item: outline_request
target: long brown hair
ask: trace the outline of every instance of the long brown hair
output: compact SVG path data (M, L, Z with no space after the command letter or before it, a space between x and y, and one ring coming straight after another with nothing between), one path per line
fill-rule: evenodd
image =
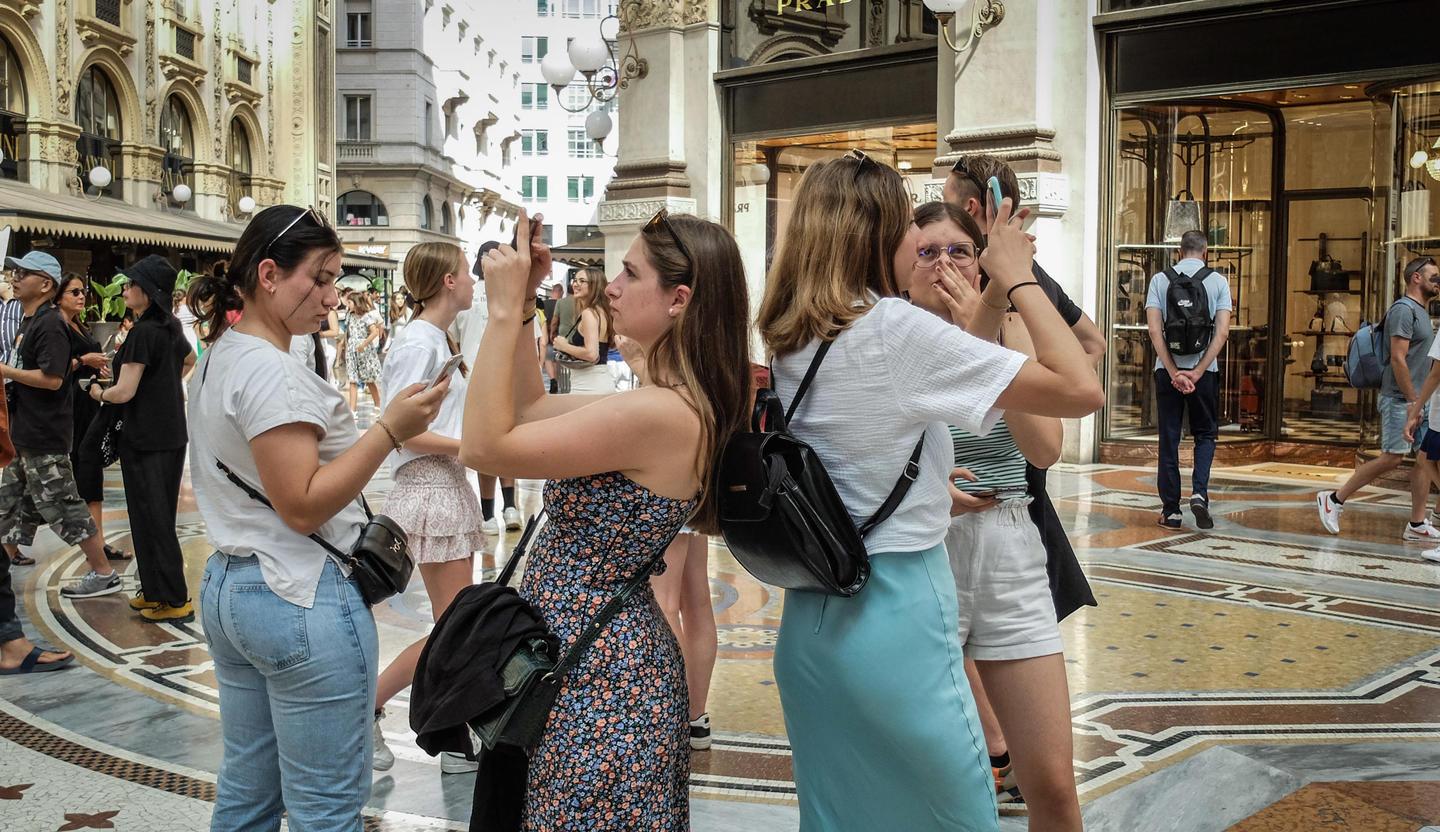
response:
M585 297L576 297L576 317L578 322L580 313L588 309L594 309L601 322L602 341L609 340L613 333L613 319L606 290L609 281L601 269L586 269L582 270L582 274L587 278L589 289Z
M425 303L445 289L445 275L458 274L464 270L464 252L459 246L446 242L425 242L417 245L409 250L403 264L405 288L405 303L412 308L417 315L424 311ZM459 354L459 345L447 332L445 336L451 355ZM459 369L463 376L469 371L463 359Z
M815 163L804 173L792 201L792 212L770 271L756 325L772 355L788 354L817 339L829 339L832 332L846 327L869 310L868 291L885 298L899 295L893 260L912 221L911 203L899 174L889 167L850 156Z
M683 255L668 231L654 226L641 231L649 262L658 270L662 287L689 286L693 292L688 304L645 356L652 381L670 378L669 386L686 386L694 401L687 400L700 418L702 429L701 453L697 461L697 474L702 484L701 498L689 524L702 534L719 534L717 497L713 488L718 459L730 437L748 423L751 383L747 320L750 307L742 259L734 237L723 226L691 216L670 216L667 222L692 259Z

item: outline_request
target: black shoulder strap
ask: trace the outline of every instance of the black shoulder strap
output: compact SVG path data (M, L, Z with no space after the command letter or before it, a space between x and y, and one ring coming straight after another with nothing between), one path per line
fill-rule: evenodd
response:
M1198 281L1203 282L1210 274L1215 273L1213 269L1207 266L1203 266L1192 275L1190 277Z
M1184 277L1172 266L1166 266L1162 272L1165 275L1172 285Z
M234 484L254 500L274 510L273 505L263 493L251 486L243 480L221 461L216 458L216 467ZM342 552L317 533L307 536L346 564L352 563L352 557L347 553ZM358 497L368 518L373 519L373 515L362 492Z
M314 350L314 372L323 380L328 381L328 370L326 366L327 361L322 338L318 331L310 335Z
M838 334L832 333L830 340L822 341L807 370L785 415L785 420L788 425L814 379L820 366ZM776 382L772 372L772 388Z

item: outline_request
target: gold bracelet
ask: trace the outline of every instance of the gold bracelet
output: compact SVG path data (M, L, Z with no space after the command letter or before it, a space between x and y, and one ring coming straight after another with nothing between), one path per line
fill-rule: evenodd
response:
M395 451L399 451L403 450L403 445L388 425L380 418L375 419L375 425L381 427L393 445Z
M538 313L532 313L529 317L522 320L522 326L530 325L536 318Z
M983 292L981 295L981 302L988 308L996 311L1007 312L1009 311L1011 307L1008 303L1004 305L998 306L991 304L986 301Z

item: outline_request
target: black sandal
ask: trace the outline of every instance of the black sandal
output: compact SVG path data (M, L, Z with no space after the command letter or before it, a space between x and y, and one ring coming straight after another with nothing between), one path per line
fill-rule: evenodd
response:
M122 550L116 549L107 544L104 547L104 552L108 560L115 561L127 561L133 558L133 555Z

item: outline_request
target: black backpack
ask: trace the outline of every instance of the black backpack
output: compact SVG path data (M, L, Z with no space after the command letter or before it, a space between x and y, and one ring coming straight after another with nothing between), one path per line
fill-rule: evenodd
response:
M1167 267L1163 272L1170 281L1166 297L1166 311L1163 332L1167 347L1172 355L1191 355L1205 352L1214 336L1215 327L1207 293L1203 284L1206 277L1214 272L1208 267L1202 267L1193 275L1188 276L1180 273L1172 267Z
M757 580L776 587L849 597L858 593L870 577L870 563L862 538L894 512L917 477L925 435L917 442L901 476L879 510L857 529L820 459L809 445L792 435L787 428L834 340L821 343L786 413L778 396L771 388L757 391L751 432L737 432L726 444L716 476L720 530L733 556Z

